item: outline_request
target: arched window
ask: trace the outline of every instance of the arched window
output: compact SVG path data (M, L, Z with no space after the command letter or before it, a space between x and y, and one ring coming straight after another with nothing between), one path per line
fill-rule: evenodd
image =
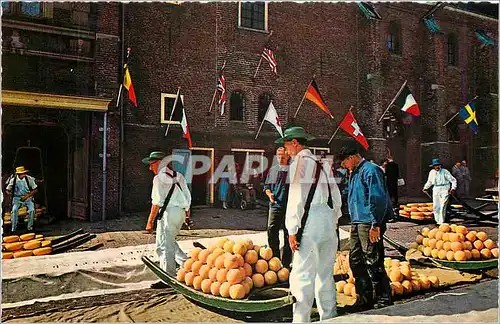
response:
M401 46L401 32L400 23L395 21L391 21L389 27L389 31L387 37L387 44L386 42L387 49L390 53L397 54L401 54L402 51Z
M245 103L245 98L244 94L240 91L233 91L230 96L230 120L241 121L245 120L244 119Z
M262 93L259 98L258 111L258 121L261 122L264 118L267 110L269 106L272 99L271 94L267 93Z
M458 57L458 44L457 37L452 34L448 36L447 45L447 61L449 65L457 65Z

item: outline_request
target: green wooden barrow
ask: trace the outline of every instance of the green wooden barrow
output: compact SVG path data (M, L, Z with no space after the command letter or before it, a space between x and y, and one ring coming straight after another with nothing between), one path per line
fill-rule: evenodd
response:
M175 278L171 276L161 269L157 264L147 257L143 255L142 260L147 267L160 279L177 292L188 298L207 306L234 312L250 313L270 311L285 307L294 303L294 298L284 286L280 284L253 290L249 296L245 299L237 300L209 295L196 290L181 283ZM276 295L281 296L276 298Z
M423 262L427 264L431 263L438 266L449 268L457 270L466 271L484 270L498 267L498 259L483 260L477 261L454 261L442 260L433 258L425 257L424 260L429 260L429 263ZM384 235L383 237L386 242L393 247L404 256L405 256L409 249L397 242Z

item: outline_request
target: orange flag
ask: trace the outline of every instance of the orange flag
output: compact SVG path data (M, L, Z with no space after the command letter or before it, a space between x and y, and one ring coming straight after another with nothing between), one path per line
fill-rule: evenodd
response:
M320 93L317 85L314 79L313 79L307 88L305 98L306 98L311 101L315 104L323 111L328 114L331 118L334 118L331 112L327 106Z

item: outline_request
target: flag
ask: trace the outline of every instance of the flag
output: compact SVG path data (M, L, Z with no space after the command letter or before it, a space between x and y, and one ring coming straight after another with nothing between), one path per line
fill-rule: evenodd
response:
M476 37L480 40L483 45L483 46L494 45L495 43L495 41L491 36L492 33L481 29L479 29L475 31L475 33Z
M267 110L264 120L269 122L274 126L281 136L282 138L283 136L283 135L281 123L279 117L275 108L272 102L271 102Z
M362 132L352 112L348 111L346 115L342 121L340 125L340 127L350 135L366 149L368 149L369 146L366 138Z
M138 106L134 88L133 85L130 73L129 72L128 66L126 63L124 66L124 76L123 85L126 90L127 88L129 100L134 104L135 108L136 107Z
M221 74L220 74L217 80L217 89L219 96L218 104L220 108L221 115L223 115L225 111L225 106L227 98L226 92L225 77Z
M183 133L183 138L187 139L188 141L189 148L192 148L192 141L190 133L186 115L185 110L183 103L182 96L179 95L179 98L181 106L183 113L182 119L181 121L181 125Z
M459 112L460 117L463 119L466 124L468 124L471 129L474 133L475 134L477 134L478 130L478 125L476 115L476 110L475 105L473 102L469 102L468 104L463 107L462 108Z
M363 2L358 2L357 4L360 9L367 18L371 19L375 19L380 20L382 19L378 12L376 10L374 6L369 3Z
M333 116L329 109L326 105L320 93L317 85L314 79L313 79L309 85L306 91L305 98L306 98L316 104L320 109L326 113L332 118L333 118Z
M420 114L419 107L414 98L409 88L405 83L404 85L397 96L395 100L395 104L400 107L401 107L401 110L414 116L419 116Z
M275 58L274 57L272 50L268 49L270 48L265 47L262 54L262 58L264 58L269 64L271 71L277 74L277 62Z

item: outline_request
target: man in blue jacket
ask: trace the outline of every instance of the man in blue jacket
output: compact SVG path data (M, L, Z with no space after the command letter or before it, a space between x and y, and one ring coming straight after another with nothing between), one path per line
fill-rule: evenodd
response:
M356 291L359 296L356 305L364 309L385 307L392 304L390 284L384 266L384 247L382 238L386 228L386 221L392 217L392 208L385 181L383 172L377 165L366 160L361 156L356 148L348 147L342 149L339 157L345 167L352 171L349 180L348 205L351 218L350 245L349 264L355 280Z

